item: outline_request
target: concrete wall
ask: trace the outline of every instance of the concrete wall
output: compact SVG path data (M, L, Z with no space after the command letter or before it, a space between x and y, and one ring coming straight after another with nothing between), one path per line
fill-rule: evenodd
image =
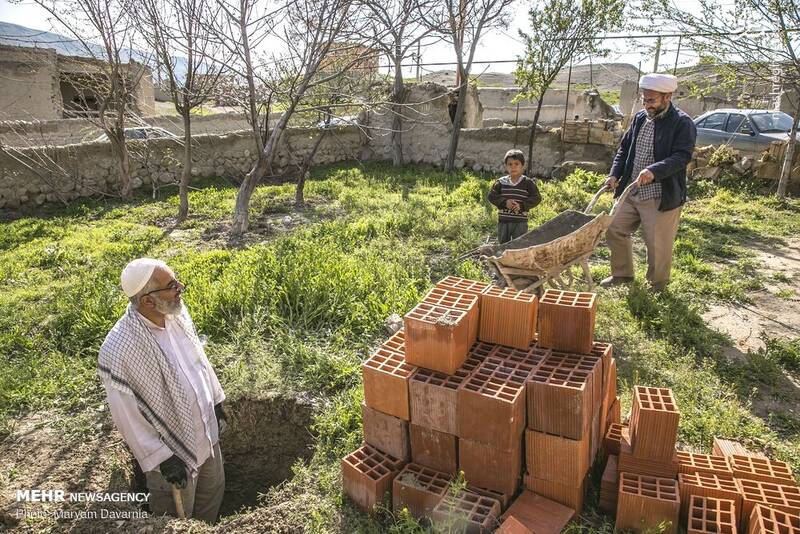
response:
M545 94L538 122L543 125L557 125L564 121L565 108L567 120L573 120L576 114L580 120L587 119L591 120L613 118L614 114L613 109L605 103L599 95L581 91L571 90L567 101L567 91L560 89L550 89ZM519 103L519 108L511 101L520 92L518 87L503 88L485 87L479 89L479 96L483 109L483 118L488 119L500 119L506 123L512 124L516 121L521 124L529 124L533 121L537 105L536 101L524 100Z
M20 118L28 120L38 119L43 120L56 119L62 117L62 106L60 94L56 55L54 50L16 47L0 45L0 120Z

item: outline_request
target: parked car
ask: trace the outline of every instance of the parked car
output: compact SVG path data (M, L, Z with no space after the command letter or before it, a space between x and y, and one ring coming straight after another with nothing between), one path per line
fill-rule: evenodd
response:
M124 133L126 139L131 140L154 139L162 139L166 138L175 139L180 139L176 135L160 127L147 126L145 127L139 127L125 128ZM108 136L104 133L94 140L96 141L108 141Z
M697 130L697 137L696 146L720 145L727 144L733 148L747 154L759 154L768 149L773 141L784 140L788 139L792 124L792 117L784 112L756 109L718 109L706 113L694 119Z

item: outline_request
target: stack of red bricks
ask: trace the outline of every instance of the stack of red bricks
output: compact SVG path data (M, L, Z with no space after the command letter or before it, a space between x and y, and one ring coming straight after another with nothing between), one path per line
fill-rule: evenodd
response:
M609 424L619 421L619 402L616 396L616 369L610 345L594 341L595 294L548 290L542 297L449 276L434 287L404 318L404 328L380 346L363 365L364 398L363 415L365 445L342 460L344 492L357 504L369 512L390 492L393 510L407 509L414 516L457 527L456 531L491 531L502 522L509 533L515 523L539 534L556 533L582 508L587 474ZM462 471L468 488L455 496L447 488ZM524 475L525 489L517 498Z
M616 513L616 529L646 530L666 525L666 533L676 533L679 525L685 526L688 534L800 534L800 493L789 466L785 463L752 453L736 442L715 438L712 455L675 450L679 413L672 392L668 389L635 386L633 394L632 411L629 425L611 424L604 439L604 449L609 456L601 482L600 507L610 513Z

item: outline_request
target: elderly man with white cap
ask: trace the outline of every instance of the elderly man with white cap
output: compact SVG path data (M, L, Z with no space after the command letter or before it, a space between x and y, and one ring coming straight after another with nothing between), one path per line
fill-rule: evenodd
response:
M218 437L226 425L222 403L226 397L209 362L181 297L185 287L165 263L156 259L142 258L130 262L121 273L121 286L130 301L124 314L110 331L100 349L98 371L106 390L108 403L114 422L146 475L152 513L178 515L175 502L182 502L184 515L210 522L216 521L224 491L224 472ZM180 499L173 498L173 486L180 489Z
M677 87L677 77L666 74L648 74L641 77L640 84L644 109L636 114L615 155L606 185L615 189L615 197L619 197L630 183L637 183L605 234L611 253L611 276L602 281L601 285L606 286L630 282L634 279L634 271L631 236L640 226L647 250L648 267L646 276L652 290L660 291L667 285L670 275L673 246L677 233L681 208L687 199L686 168L692 157L696 138L696 129L691 117L673 105L670 99Z

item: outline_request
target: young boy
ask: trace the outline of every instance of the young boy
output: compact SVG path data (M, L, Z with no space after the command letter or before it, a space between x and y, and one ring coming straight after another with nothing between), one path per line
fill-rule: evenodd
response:
M541 197L535 182L522 174L525 164L524 154L520 150L512 149L505 154L504 161L505 167L508 174L495 181L488 195L489 202L498 208L498 241L502 244L525 234L528 230L528 221L527 212L540 203Z

